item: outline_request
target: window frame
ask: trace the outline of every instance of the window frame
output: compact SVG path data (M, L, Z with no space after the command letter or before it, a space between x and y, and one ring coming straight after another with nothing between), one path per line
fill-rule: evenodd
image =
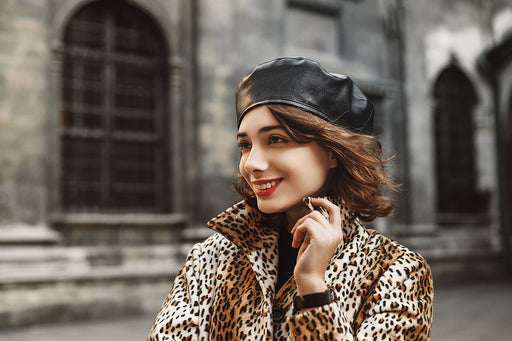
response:
M156 129L154 134L146 134L115 131L112 127L113 113L117 111L110 107L115 100L115 91L111 88L116 80L109 79L105 80L103 90L106 94L104 113L105 125L100 129L94 130L59 127L61 137L78 137L82 134L84 138L106 140L103 147L108 150L103 152L101 166L107 178L102 178L101 182L102 202L103 207L95 208L93 206L80 208L67 208L63 201L63 189L61 185L64 180L64 175L62 169L62 158L59 154L58 188L57 203L58 211L63 212L75 213L79 212L104 213L140 212L145 213L164 213L172 210L172 202L168 202L171 197L168 193L172 191L172 181L165 183L170 174L173 147L170 143L169 128L170 123L165 119L170 113L169 99L170 93L168 85L169 75L167 74L170 70L166 64L168 59L168 51L163 32L159 32L162 52L159 62L161 66L150 66L161 68L154 72L166 75L160 78L159 94L155 95L157 105L153 112L158 112L155 124ZM116 43L112 40L113 17L114 12L127 5L130 10L139 11L146 16L146 20L157 29L160 29L154 19L135 6L129 5L123 2L117 3L97 1L78 7L69 17L62 31L62 38L59 51L59 92L65 88L65 68L67 56L79 56L81 61L97 59L107 77L115 77L115 68L127 62L120 53L108 53L109 47ZM105 193L111 192L115 182L108 180L108 174L112 172L113 166L110 159L112 153L108 151L117 141L129 141L133 143L154 142L159 140L160 150L159 169L156 174L154 188L159 190L155 193L155 205L151 208L145 207L123 207L114 205ZM105 6L106 20L105 44L107 51L103 50L96 53L83 48L68 48L64 40L68 28L79 11L90 6ZM132 56L128 62L143 65L151 65L151 60ZM59 98L60 112L64 110L64 103ZM62 142L58 140L58 145L62 148Z

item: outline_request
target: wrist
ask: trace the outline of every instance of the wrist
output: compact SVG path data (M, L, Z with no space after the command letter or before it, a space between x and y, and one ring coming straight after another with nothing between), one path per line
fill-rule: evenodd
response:
M311 294L300 296L302 295L295 295L293 303L293 314L297 314L299 312L313 308L324 306L336 301L336 297L332 288L328 288L325 292Z
M317 293L325 292L329 289L323 278L319 279L310 278L306 280L296 280L297 290L298 295L302 296Z

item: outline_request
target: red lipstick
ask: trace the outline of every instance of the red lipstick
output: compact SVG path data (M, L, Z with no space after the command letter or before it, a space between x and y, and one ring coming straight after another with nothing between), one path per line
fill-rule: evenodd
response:
M256 195L257 196L262 197L271 195L278 187L281 182L282 179L279 178L277 179L258 180L252 182L253 186L253 190Z

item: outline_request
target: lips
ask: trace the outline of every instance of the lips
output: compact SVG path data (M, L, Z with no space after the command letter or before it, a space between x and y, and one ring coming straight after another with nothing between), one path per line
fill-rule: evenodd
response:
M272 194L278 187L282 180L283 179L277 178L279 179L270 179L254 181L252 182L254 191L257 196L268 196Z

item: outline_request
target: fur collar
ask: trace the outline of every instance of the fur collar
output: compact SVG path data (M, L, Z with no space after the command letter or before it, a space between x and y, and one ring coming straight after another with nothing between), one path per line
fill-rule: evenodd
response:
M221 234L238 247L243 250L249 253L259 249L267 248L276 242L279 235L279 226L272 226L272 219L257 209L248 205L245 201L241 201L220 214L216 217L210 220L207 224L209 228ZM342 224L345 240L349 239L355 230L354 222L358 223L357 219L354 220L350 211L345 207L344 202L341 198L326 197L332 202L336 204L340 208L341 212Z

